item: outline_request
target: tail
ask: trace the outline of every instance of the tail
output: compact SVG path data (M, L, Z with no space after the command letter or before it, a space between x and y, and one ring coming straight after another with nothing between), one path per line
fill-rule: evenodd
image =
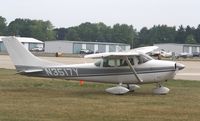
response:
M41 59L35 56L24 47L21 42L20 42L14 37L5 37L7 38L2 38L4 44L11 58L11 59L15 66L17 70L18 71L22 71L30 69L30 68L33 69L33 68L36 69L43 67L56 66L61 66L65 64L63 64L57 63L44 60Z

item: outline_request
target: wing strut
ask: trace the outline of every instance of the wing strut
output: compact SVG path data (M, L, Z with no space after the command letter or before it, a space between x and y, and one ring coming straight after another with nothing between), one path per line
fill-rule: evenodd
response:
M143 81L137 74L134 68L131 64L127 56L125 58L127 63L130 68L130 69L133 73L137 79L139 83L143 82Z

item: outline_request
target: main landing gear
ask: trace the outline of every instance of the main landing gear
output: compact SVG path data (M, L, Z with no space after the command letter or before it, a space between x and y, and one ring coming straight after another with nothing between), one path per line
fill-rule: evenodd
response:
M170 90L170 89L161 85L161 83L157 83L156 88L153 89L153 92L154 94L163 95L167 94Z
M112 94L121 95L126 93L130 91L134 91L139 88L140 88L140 86L133 84L127 84L127 86L123 85L122 84L121 82L120 84L115 87L107 88L106 91L107 92Z

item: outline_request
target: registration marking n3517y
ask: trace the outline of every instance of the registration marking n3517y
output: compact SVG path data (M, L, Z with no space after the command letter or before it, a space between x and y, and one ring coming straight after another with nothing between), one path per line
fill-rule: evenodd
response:
M78 76L79 74L78 73L78 69L76 68L46 68L44 69L47 75L50 76L64 76L62 77L67 76Z

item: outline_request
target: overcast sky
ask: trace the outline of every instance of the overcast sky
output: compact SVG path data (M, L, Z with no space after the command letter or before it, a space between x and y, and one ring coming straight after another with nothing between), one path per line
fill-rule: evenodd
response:
M90 22L94 23L103 22L107 25L111 26L117 23L123 24L123 23L127 24L132 25L138 30L145 26L152 27L153 25L164 24L171 26L188 25L196 27L200 22L200 0L0 0L1 5L0 10L0 15L6 18L8 23L16 18L26 18L33 19L48 20L52 22L55 27L67 27L76 26L84 22Z

